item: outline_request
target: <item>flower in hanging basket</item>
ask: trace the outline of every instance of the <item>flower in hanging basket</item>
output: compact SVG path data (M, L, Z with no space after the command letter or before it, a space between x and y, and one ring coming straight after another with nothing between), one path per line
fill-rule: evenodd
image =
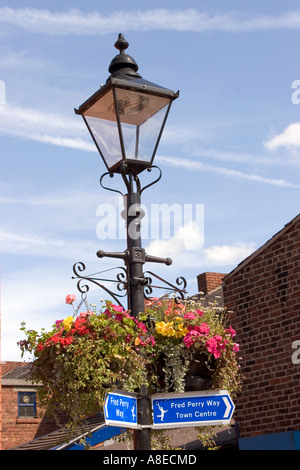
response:
M72 422L100 410L103 405L107 388L117 388L131 392L140 389L143 384L147 385L150 392L171 390L183 393L189 381L189 387L212 387L227 390L233 394L239 387L239 368L237 360L238 345L232 340L236 333L226 322L226 315L217 313L214 308L204 309L198 305L192 305L187 302L179 304L174 301L166 300L147 304L145 313L141 313L138 318L132 317L130 313L119 306L107 301L98 312L95 306L79 314L73 305L75 296L67 296L67 303L71 304L75 314L62 320L56 320L50 332L43 330L39 333L33 330L27 330L24 323L21 328L28 338L19 342L23 355L26 350L33 354L32 371L32 379L43 384L37 391L41 404L51 410L57 407L68 413Z
M145 371L147 367L146 356L153 355L154 338L147 330L143 322L132 317L130 313L110 302L106 302L100 311L88 311L75 316L56 321L50 331L43 330L40 334L33 330L26 330L25 323L21 328L27 336L27 341L20 343L22 352L28 351L33 355L32 370L32 379L44 385L37 390L42 405L54 409L57 405L71 416L75 413L78 419L99 410L103 406L105 394L108 386L113 388L118 387L128 391L133 391L141 387L145 380Z
M211 376L210 386L220 387L227 386L231 383L233 389L238 388L239 380L239 368L236 355L239 348L237 344L232 341L235 333L232 327L226 328L227 317L226 312L218 313L214 307L207 308L187 302L179 305L172 301L168 300L162 302L160 306L151 310L151 305L147 305L147 313L155 324L154 334L158 355L162 363L158 367L160 378L158 382L163 387L164 391L171 390L182 392L186 389L186 377L192 375L196 377ZM202 387L208 384L202 383ZM226 374L223 373L226 368Z
M66 299L66 303L68 304L72 304L75 300L76 302L76 295L72 294L68 294L70 295L67 295Z

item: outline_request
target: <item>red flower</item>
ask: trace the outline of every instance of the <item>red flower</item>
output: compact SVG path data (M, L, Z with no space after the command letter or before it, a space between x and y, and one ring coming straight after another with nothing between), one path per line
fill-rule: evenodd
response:
M61 346L65 346L69 345L73 342L74 338L70 336L69 337L61 338L60 340L60 344Z

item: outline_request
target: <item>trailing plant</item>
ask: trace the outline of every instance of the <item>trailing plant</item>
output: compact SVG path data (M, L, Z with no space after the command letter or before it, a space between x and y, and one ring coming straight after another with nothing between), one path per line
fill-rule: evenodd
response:
M77 425L81 419L98 412L102 409L107 391L117 389L131 392L139 390L143 384L147 385L149 393L166 391L183 392L185 388L185 380L191 364L200 357L205 359L205 365L211 380L211 387L217 389L226 389L233 397L241 385L237 354L239 347L234 341L235 332L228 324L228 316L226 311L221 312L214 307L204 308L198 303L185 302L179 304L171 300L145 302L145 312L134 318L129 312L109 301L103 303L98 311L96 306L90 306L90 310L78 314L74 307L75 295L69 295L66 299L67 303L73 306L74 314L62 320L57 320L49 332L44 329L39 333L27 328L23 322L20 329L26 334L26 339L19 342L22 354L29 352L32 356L31 380L41 383L37 393L41 406L53 413L57 408L68 416L70 425Z

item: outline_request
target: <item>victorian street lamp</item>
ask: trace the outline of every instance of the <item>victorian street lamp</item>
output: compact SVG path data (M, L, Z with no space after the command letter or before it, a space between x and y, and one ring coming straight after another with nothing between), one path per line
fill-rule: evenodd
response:
M119 34L115 47L119 50L119 54L111 61L109 68L110 75L105 84L81 105L75 112L83 117L85 123L108 170L102 177L108 173L111 177L116 173L120 173L124 179L127 189L126 199L127 251L122 253L105 253L100 250L96 254L100 257L107 256L124 259L126 265L129 284L128 289L128 307L134 317L144 310L144 283L142 265L147 261L161 262L169 265L172 261L168 258L159 258L147 255L141 246L140 221L142 217L142 211L140 205L141 190L138 174L146 169L151 170L153 162L172 102L177 98L179 94L144 79L137 73L138 67L133 58L124 52L129 46L123 34Z
M83 117L85 123L104 162L108 171L102 175L100 182L103 187L102 180L105 175L121 174L127 189L125 200L127 235L127 248L124 252L116 253L106 253L100 250L96 254L100 259L105 256L123 259L126 266L126 281L122 283L127 290L128 308L134 317L144 310L144 289L147 282L143 272L143 264L148 261L169 264L173 263L171 259L147 255L141 244L141 226L140 222L143 215L141 208L141 195L142 191L160 179L161 175L153 182L142 189L138 175L146 169L150 171L153 167L153 162L172 102L179 96L179 92L175 92L143 79L137 72L138 67L133 58L124 52L129 44L121 33L115 45L120 53L112 60L109 69L110 75L105 84L78 108L74 111ZM143 427L141 431L136 432L136 449L141 450L150 449L150 419L148 391L144 386L141 391L138 408L139 422ZM82 262L72 268L77 278L89 280L104 288L107 292L112 293L92 277L81 276L79 272L86 269ZM182 298L185 291L159 278L168 285L168 288L179 293ZM87 285L85 291L79 287L80 280L78 286L82 293L88 290ZM186 284L182 277L178 279L182 279L185 288Z

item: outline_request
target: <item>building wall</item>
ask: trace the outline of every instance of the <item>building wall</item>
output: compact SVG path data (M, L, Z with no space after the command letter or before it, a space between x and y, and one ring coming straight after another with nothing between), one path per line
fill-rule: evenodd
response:
M263 434L300 430L300 219L295 222L283 230L261 250L224 279L224 303L232 312L231 324L237 332L236 342L240 343L241 370L244 377L243 388L236 401L235 419L238 423L241 438Z
M224 277L226 274L211 272L205 272L197 276L198 292L202 292L205 296L206 295L217 287L221 285Z
M19 385L5 385L2 383L1 391L2 413L1 417L2 433L2 450L8 450L46 434L55 430L59 427L53 418L46 418L41 415L41 409L37 408L37 418L18 418L18 391L35 391L36 387L29 385L24 386L21 381ZM23 362L2 362L2 375L26 363Z

